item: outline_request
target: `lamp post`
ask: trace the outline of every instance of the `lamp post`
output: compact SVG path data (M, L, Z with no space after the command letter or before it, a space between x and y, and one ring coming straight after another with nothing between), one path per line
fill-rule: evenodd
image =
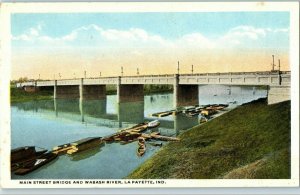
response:
M121 66L121 76L123 76L123 66Z
M179 62L178 60L177 72L178 75L179 73Z
M192 75L194 70L193 69L193 64L192 67L191 71Z
M272 65L272 71L274 71L274 65L275 67L274 60L274 55L272 55L273 62Z

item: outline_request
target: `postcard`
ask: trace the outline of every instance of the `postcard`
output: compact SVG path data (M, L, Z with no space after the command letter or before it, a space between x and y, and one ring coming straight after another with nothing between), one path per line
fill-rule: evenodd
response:
M220 187L299 187L299 2L102 2L82 3L1 3L1 80L0 84L1 120L1 187L6 188L171 188Z

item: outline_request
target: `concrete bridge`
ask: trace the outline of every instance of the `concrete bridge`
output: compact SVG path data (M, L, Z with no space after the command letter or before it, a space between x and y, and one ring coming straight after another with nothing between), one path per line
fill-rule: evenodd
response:
M134 76L112 77L87 78L73 79L56 80L42 81L34 81L21 83L17 83L17 87L21 87L28 91L33 91L40 88L47 87L53 87L55 99L66 98L93 99L106 99L106 85L117 85L117 91L118 103L138 101L143 101L143 85L147 84L164 85L173 85L174 101L174 107L198 104L198 85L220 84L221 85L239 85L262 86L268 86L268 103L271 104L281 102L286 100L290 100L290 89L291 75L290 71L266 71L262 72L242 72L220 73L191 74L159 75L148 75Z

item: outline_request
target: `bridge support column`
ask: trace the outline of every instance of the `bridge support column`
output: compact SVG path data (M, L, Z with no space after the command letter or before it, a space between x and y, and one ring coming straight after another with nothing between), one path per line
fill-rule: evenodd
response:
M54 90L53 95L54 99L57 99L57 80L55 80L54 86Z
M118 103L131 102L145 101L144 100L144 88L142 84L137 84L123 85L122 86L120 77L119 76L119 81L117 87L117 93Z
M173 89L174 99L173 106L176 107L185 106L194 105L198 104L199 100L199 98L198 85L179 85L179 74L175 75L175 80Z
M288 86L268 86L268 104L273 104L289 100L291 99L290 94L290 87Z

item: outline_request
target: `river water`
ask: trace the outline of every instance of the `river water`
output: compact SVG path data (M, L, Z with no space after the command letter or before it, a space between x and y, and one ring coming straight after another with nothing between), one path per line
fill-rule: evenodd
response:
M42 148L51 149L55 146L75 141L86 137L97 136L102 137L113 133L120 129L128 127L141 122L157 119L149 116L153 113L173 109L173 96L170 92L166 94L158 94L148 95L144 97L144 102L123 103L118 106L116 95L109 95L106 100L91 100L80 103L78 99L72 100L59 100L35 101L15 104L11 106L11 138L12 148L23 146L37 146ZM100 148L90 150L70 156L66 155L61 156L52 162L24 176L19 176L12 174L12 179L120 179L125 177L136 168L155 153L159 148L148 144L146 153L142 157L136 156L137 143L133 142L125 145L121 145L117 143L106 144ZM199 105L219 103L228 103L231 105L226 109L231 109L243 103L256 99L267 96L267 91L261 88L253 87L211 85L199 86ZM183 131L198 124L198 117L187 117L182 115L159 118L161 125L157 128L151 130L154 131L159 131L162 135L175 136L179 134Z

